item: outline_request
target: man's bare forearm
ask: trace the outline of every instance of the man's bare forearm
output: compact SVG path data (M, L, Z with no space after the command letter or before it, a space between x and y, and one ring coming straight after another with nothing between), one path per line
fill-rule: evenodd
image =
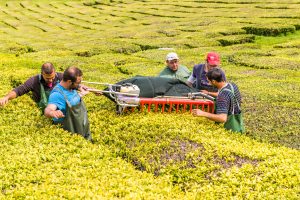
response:
M7 95L0 99L0 105L3 106L9 102L11 100L16 98L17 97L17 93L13 90L11 91L7 94Z

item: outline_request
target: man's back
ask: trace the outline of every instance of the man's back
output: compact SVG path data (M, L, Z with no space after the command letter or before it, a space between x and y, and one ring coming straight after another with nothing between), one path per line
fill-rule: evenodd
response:
M224 113L229 115L233 114L232 111L234 111L234 114L239 114L241 111L241 95L238 88L236 84L232 83L228 83L225 87L220 90L216 100L217 105L216 106L216 113L219 114ZM233 88L233 93L232 91Z

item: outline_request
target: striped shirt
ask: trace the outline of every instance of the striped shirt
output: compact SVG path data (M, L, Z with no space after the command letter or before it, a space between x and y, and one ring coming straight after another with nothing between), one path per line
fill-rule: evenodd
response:
M240 111L241 105L241 95L238 88L236 84L233 83L228 83L227 85L220 90L216 100L216 114L226 114L230 115L233 114L233 107L234 109L234 114L240 114L241 110ZM231 88L230 84L233 86L234 94L231 92ZM237 102L236 101L237 98ZM233 103L232 101L233 99Z

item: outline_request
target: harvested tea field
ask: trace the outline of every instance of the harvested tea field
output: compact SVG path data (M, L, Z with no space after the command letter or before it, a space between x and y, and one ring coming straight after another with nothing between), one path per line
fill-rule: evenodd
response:
M71 134L52 124L51 120L42 116L34 101L26 94L0 108L0 177L0 199L192 199L300 199L300 8L300 2L296 0L209 0L203 1L177 0L98 0L94 1L42 0L21 1L17 0L1 0L0 5L0 93L1 97L30 77L39 73L42 63L49 61L61 72L69 66L78 66L83 72L85 81L113 83L138 75L155 77L165 66L165 55L170 52L177 52L180 57L180 62L191 70L195 64L202 63L207 52L212 51L220 53L227 79L237 84L242 94L246 134L239 134L225 131L222 126L203 118L197 118L188 113L159 113L137 112L120 115L115 114L115 104L105 97L90 94L85 97L94 143L90 143L79 136Z

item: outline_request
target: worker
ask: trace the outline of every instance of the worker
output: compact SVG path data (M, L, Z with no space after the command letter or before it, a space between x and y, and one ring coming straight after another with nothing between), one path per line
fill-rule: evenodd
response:
M244 128L241 107L241 96L238 87L233 83L229 83L225 81L224 77L224 73L219 67L214 67L207 72L207 78L210 84L216 87L219 91L218 95L216 99L216 107L215 114L206 112L199 109L193 109L191 113L195 116L205 117L216 122L224 123L224 127L229 130L236 132L244 132Z
M173 53L168 53L166 57L166 64L167 66L160 72L159 77L171 78L175 78L180 80L184 82L187 82L187 80L190 76L191 73L190 72L187 68L179 63L180 61L178 56L176 53L172 52Z
M208 71L209 70L215 67L219 67L220 63L220 57L217 53L213 52L209 52L206 57L206 60L204 64L198 64L193 67L193 72L187 81L187 84L192 87L193 86L201 92L208 95L216 97L218 95L218 91L216 87L212 86L208 81L206 75ZM226 81L226 78L224 74L224 78Z
M42 112L45 108L47 106L49 94L56 84L58 84L61 79L62 81L62 73L56 73L53 64L49 62L47 62L42 65L41 70L41 74L36 75L30 78L23 84L15 88L2 98L0 100L0 105L2 106L6 105L9 101L30 92L31 90L32 94L32 98L38 105Z
M90 126L89 122L86 108L82 98L85 95L89 93L88 89L80 85L82 78L83 73L79 68L75 67L70 67L65 70L63 74L63 78L59 84L53 89L49 97L49 101L44 113L45 117L51 117L54 124L61 124L64 129L70 132L80 134L86 139L91 141L92 137L90 131Z

